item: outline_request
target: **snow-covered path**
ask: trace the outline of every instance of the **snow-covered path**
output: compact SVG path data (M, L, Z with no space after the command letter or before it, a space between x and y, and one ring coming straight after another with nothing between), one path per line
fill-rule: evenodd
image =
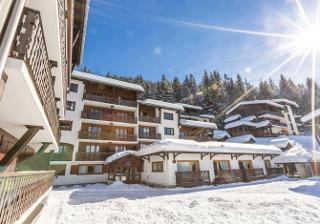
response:
M141 185L128 185L118 182L108 186L100 184L88 185L84 187L78 186L71 188L60 187L52 192L47 204L35 224L71 224L130 223L228 223L291 223L320 223L320 179L316 178L304 180L290 180L284 177L244 184L231 184L217 187L213 186L184 189L179 188L166 190L153 188Z

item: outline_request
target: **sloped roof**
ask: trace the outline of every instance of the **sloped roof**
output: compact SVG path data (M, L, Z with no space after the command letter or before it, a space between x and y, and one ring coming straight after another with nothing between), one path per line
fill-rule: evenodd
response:
M144 156L161 152L169 152L202 153L200 152L215 153L229 154L233 153L252 154L261 154L276 155L280 155L282 151L278 148L274 146L270 146L254 144L231 143L210 141L211 142L197 142L193 140L173 139L166 139L154 143L143 148L138 151L138 156Z
M180 119L180 124L186 126L198 127L202 128L217 129L217 125L215 123L207 122L198 121L192 120Z
M268 104L268 105L280 108L283 108L283 105L277 103L270 100L255 100L251 101L244 101L240 102L225 113L228 115L229 114L240 106L247 105L264 104Z
M187 108L195 110L203 110L203 107L199 106L192 105L188 104L178 103L177 104L181 105L185 108Z
M105 77L104 76L96 75L90 73L78 71L74 71L72 75L72 78L83 80L85 80L100 83L111 86L114 86L139 92L144 92L144 90L142 86L135 84L118 80Z
M170 109L180 111L184 111L184 107L183 106L179 104L166 102L152 99L147 99L143 100L140 100L139 103L141 104L153 106L158 107Z
M317 109L313 112L311 112L301 117L301 121L303 122L307 122L311 121L313 117L317 117L320 116L320 108Z
M241 118L241 115L240 114L237 114L233 115L229 117L227 117L224 121L224 123L228 123Z
M256 142L256 140L254 136L250 134L246 134L244 135L238 136L227 139L226 142L239 143L245 143L252 142Z
M283 98L279 99L272 99L273 102L280 103L284 103L288 105L294 106L298 108L299 108L299 106L296 102Z
M213 138L218 140L221 139L226 138L224 137L231 138L230 134L226 131L224 130L215 130L214 133Z
M106 164L111 163L117 160L127 156L130 155L138 156L137 155L137 151L127 150L126 151L122 151L114 154L106 158L106 163L108 163Z
M273 161L276 163L305 163L310 161L311 159L311 154L305 149L301 146L296 146L284 152Z

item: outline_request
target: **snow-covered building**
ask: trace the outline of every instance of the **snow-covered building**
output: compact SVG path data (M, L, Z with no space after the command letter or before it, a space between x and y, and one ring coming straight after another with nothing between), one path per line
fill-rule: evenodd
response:
M275 99L273 100L262 100L246 101L240 102L226 112L227 117L224 121L225 125L224 129L225 128L233 137L241 135L250 134L256 137L267 136L277 136L283 134L291 134L298 135L299 133L295 119L295 111L298 106L295 102L284 99Z
M158 141L166 139L193 138L204 141L212 139L212 132L217 126L212 122L213 116L201 113L203 108L190 105L165 102L151 99L138 100L139 94L144 91L142 86L105 77L83 72L77 71L72 74L70 91L67 96L67 109L65 118L61 123L62 131L60 147L52 154L51 161L51 167L56 170L57 176L55 180L55 185L89 183L102 182L106 181L107 173L105 170L106 158L118 152L127 151L135 151L146 146ZM193 114L185 115L190 110L196 110L200 115Z
M305 124L303 125L307 127L311 130L311 135L312 135L319 146L320 148L320 107L313 112L311 112L301 117L301 121ZM314 120L314 125L313 123Z
M54 171L48 171L49 167L48 157L41 157L43 151L57 148L60 141L60 129L59 120L64 119L67 103L66 97L69 87L72 70L81 63L85 37L89 0L6 0L0 2L0 149L0 203L1 207L0 218L0 223L30 223L40 210L42 204L51 190Z
M281 174L282 170L273 161L276 156L280 155L282 151L276 147L272 146L215 142L197 142L192 140L170 139L165 139L141 149L136 153L130 153L128 154L120 153L107 159L107 170L112 170L109 180L124 180L132 183L131 177L140 178L140 181L150 185L170 187L179 186L193 186L214 183L222 183L253 180L275 175ZM128 155L132 160L126 165L122 160ZM139 171L141 171L141 175L138 175ZM143 164L143 169L140 168ZM139 160L141 157L143 161Z

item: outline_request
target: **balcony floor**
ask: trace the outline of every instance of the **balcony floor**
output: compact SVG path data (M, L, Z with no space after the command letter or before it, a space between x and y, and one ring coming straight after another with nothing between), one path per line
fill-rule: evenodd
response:
M39 147L41 142L52 142L53 146L58 146L45 112L42 106L28 70L23 60L8 58L6 64L5 71L8 76L8 78L2 98L0 102L0 109L1 113L0 120L0 127L17 138L21 137L27 129L25 125L43 126L44 130L40 130L33 138L30 142L30 146Z

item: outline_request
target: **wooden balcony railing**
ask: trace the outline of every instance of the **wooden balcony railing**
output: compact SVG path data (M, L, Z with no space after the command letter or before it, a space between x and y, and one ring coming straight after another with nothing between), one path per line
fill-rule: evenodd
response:
M14 223L45 193L49 190L52 185L54 177L54 171L36 171L38 172L4 173L0 174L0 224L9 224Z
M137 107L137 102L135 101L123 99L121 97L115 98L117 97L112 97L102 96L90 94L86 94L84 97L85 100L95 101L105 103L120 105L124 106L133 107Z
M239 178L241 177L242 179L242 171L239 169L234 169L230 170L219 170L218 172L218 176L215 177L218 178L224 178L222 179L229 178Z
M179 186L194 186L199 185L206 184L210 183L210 178L209 171L180 171L176 172L176 184Z
M53 85L53 77L51 71L51 63L49 59L41 21L40 12L29 8L25 8L20 19L12 46L10 56L25 61L39 98L48 119L53 132L56 138L57 142L59 142L60 136L58 115L57 110Z
M83 111L81 115L82 118L87 119L101 120L106 121L121 122L125 123L129 123L136 124L137 122L137 118L133 116L119 116L112 114L103 113L99 115L93 114L92 114L88 111Z
M258 168L254 169L253 168L251 169L245 169L245 170L247 177L253 177L264 176L264 172L262 168Z
M76 155L76 160L79 161L105 161L107 157L113 154L112 152L99 152L91 153L81 152L77 152Z
M156 123L160 123L160 119L159 117L147 116L140 115L139 117L139 121L144 122Z
M80 132L79 130L79 138L82 139L88 139L103 140L107 140L124 141L137 141L137 137L138 136L129 134L125 135L114 134L101 132L102 133L95 133L81 130Z
M161 139L161 134L159 133L139 133L139 138L146 139Z
M280 175L284 173L283 168L267 168L267 174L270 175Z

